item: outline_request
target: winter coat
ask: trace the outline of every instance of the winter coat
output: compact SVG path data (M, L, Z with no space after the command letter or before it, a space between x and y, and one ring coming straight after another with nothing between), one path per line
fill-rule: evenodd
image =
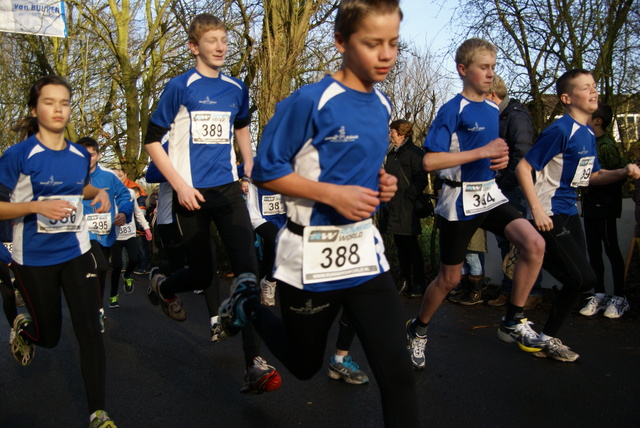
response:
M622 187L627 178L604 185L591 185L586 188L582 196L582 216L590 218L620 218L622 211ZM597 151L599 164L602 169L613 170L624 167L624 163L614 140L606 134L596 138Z
M504 139L509 147L509 160L507 168L499 171L496 177L496 181L499 187L504 191L508 191L512 190L518 186L518 181L515 174L516 166L529 150L532 146L534 142L533 127L532 119L527 109L518 101L514 99L509 99L506 108L500 113L499 120L499 134L500 138Z
M428 181L427 174L423 168L422 163L424 152L408 139L398 148L392 147L387 155L384 167L388 173L397 177L397 192L391 200L382 206L379 217L379 228L381 233L387 233L397 235L419 235L421 231L420 219L414 213L414 207L417 196L424 191Z

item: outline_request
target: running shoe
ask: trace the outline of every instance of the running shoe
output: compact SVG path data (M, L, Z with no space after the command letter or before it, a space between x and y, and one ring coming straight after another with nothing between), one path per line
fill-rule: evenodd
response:
M97 410L94 417L90 423L89 428L117 428L115 424L104 410Z
M609 303L607 298L605 294L601 293L597 293L589 297L585 306L579 311L581 315L588 316L592 316L606 309Z
M624 313L630 309L630 306L626 297L622 296L612 296L609 303L605 309L604 316L611 319L616 319L621 317Z
M406 331L408 342L407 348L409 351L411 356L411 360L414 368L419 369L424 369L426 365L425 351L427 340L427 336L420 336L416 334L412 326L412 320L408 320L406 324Z
M160 286L166 279L165 275L157 273L150 282L150 290L147 291L147 295L150 302L155 305L154 302L157 297L163 311L167 316L177 321L182 322L186 320L186 311L181 301L177 296L170 300L165 299L160 292Z
M331 379L341 379L350 384L364 384L369 381L368 377L352 359L348 354L344 358L342 363L336 363L334 357L331 357L329 367L328 374Z
M542 350L538 352L533 353L534 356L541 358L545 358L550 357L556 360L564 362L572 362L576 361L579 357L579 355L571 350L558 339L556 338L552 338L545 342L542 342L544 345Z
M216 322L212 323L211 326L211 341L214 342L219 342L224 340L228 338L228 337L225 333L221 325L217 320Z
M118 308L120 307L119 302L119 295L114 295L116 296L109 297L109 307L112 308Z
M14 320L13 327L14 334L11 338L10 347L11 347L11 351L15 359L23 366L28 366L34 358L35 350L34 345L20 334L23 330L31 321L30 315L18 314Z
M240 392L246 394L261 394L264 392L271 392L280 388L282 383L280 375L276 369L272 366L267 364L265 360L259 356L256 356L253 360L253 365L246 372L243 385Z
M123 275L125 274L122 274L122 278L124 283L124 289L125 293L130 294L134 291L134 283L132 278L128 278Z
M540 341L539 336L532 328L533 323L525 318L518 319L512 324L506 324L503 317L497 334L499 339L508 343L517 343L520 349L526 352L537 352L542 350L545 342Z
M275 298L276 282L268 281L266 277L261 279L260 286L261 291L260 293L261 303L266 306L275 306Z
M100 308L99 311L99 322L100 332L103 333L105 332L105 321L106 317L105 312L103 308Z
M243 273L236 278L232 283L230 289L230 297L223 301L219 309L219 319L224 331L229 337L234 336L246 325L250 322L244 311L244 304L253 299L258 305L260 301L260 291L254 274L250 273Z
M15 302L16 306L20 307L24 307L25 305L25 303L23 298L19 290L15 289L14 294L15 292Z
M460 304L466 306L471 306L483 303L482 295L482 291L476 290L470 290L451 296L448 298L451 302Z

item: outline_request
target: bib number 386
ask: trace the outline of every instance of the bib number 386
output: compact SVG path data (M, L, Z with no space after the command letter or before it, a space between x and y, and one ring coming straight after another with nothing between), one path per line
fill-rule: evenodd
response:
M375 248L374 233L374 227L370 219L355 223L339 226L305 226L303 237L303 283L308 284L345 279L379 273L379 267Z
M54 220L40 214L37 215L37 229L39 233L50 233L73 232L78 232L83 230L84 224L82 197L81 195L75 196L60 195L58 196L42 196L38 198L39 201L46 200L65 200L75 207L75 211L71 211L69 216L60 220Z

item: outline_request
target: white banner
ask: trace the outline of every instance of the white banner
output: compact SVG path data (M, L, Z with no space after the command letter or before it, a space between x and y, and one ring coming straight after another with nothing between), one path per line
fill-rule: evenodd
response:
M42 0L0 0L0 31L41 35L60 37L66 37L67 33L64 6L64 1Z

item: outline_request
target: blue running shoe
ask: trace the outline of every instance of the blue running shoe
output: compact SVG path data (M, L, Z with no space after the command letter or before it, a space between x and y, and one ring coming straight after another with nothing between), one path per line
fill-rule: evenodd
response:
M336 380L341 379L350 384L364 384L369 381L368 376L359 368L358 364L353 361L349 355L344 357L344 358L342 363L336 363L334 357L331 357L329 367L329 377Z
M230 288L231 293L229 298L223 301L219 309L219 320L225 333L229 336L237 335L243 327L249 323L249 319L246 315L243 308L244 304L252 299L260 305L260 289L255 275L251 273L243 273L234 280Z

